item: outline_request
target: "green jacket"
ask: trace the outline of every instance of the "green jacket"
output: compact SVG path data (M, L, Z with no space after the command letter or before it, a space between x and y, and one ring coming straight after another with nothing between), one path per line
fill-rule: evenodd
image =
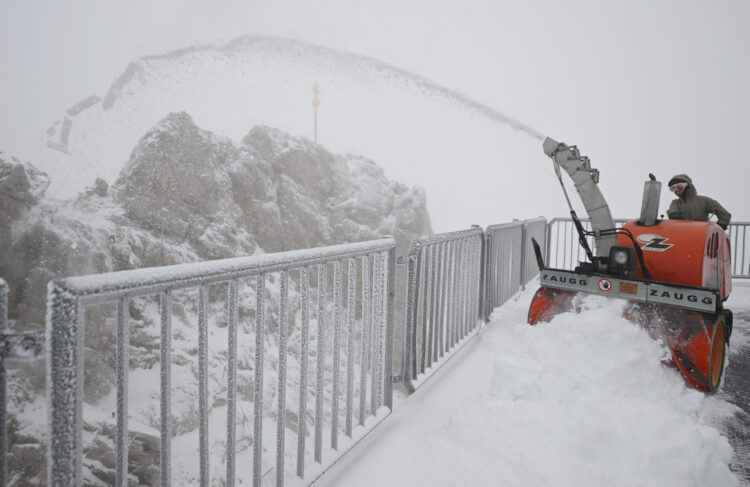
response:
M706 196L699 195L693 184L691 179L685 174L678 174L672 179L681 179L688 182L689 184L683 193L676 199L672 201L666 213L670 219L677 219L701 221L708 221L709 214L715 214L718 219L718 225L726 230L732 215L715 200Z

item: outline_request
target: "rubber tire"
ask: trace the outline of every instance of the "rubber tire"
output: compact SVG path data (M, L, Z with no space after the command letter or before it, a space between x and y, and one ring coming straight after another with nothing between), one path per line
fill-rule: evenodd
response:
M726 354L727 339L725 331L725 314L719 314L714 325L710 357L709 360L709 382L710 392L714 392L720 387Z

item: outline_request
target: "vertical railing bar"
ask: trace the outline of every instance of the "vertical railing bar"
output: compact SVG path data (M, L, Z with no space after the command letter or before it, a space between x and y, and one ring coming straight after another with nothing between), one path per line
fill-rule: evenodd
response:
M485 322L485 315L476 311L481 308L482 296L482 290L485 285L482 258L483 236L479 236L472 244L470 250L470 270L469 277L471 284L470 289L471 303L476 303L475 307L469 310L469 330L473 330L478 321Z
M7 427L8 425L6 416L7 396L6 370L4 357L0 356L0 485L7 485L8 472L7 453L8 449L7 436ZM6 332L8 303L7 296L7 285L4 280L0 278L0 338Z
M424 374L426 362L426 356L428 352L428 325L429 321L428 310L431 297L429 293L431 278L430 265L431 267L430 252L430 248L423 247L419 250L423 255L423 259L424 263L423 268L423 273L424 277L423 284L422 313L422 324L420 365L419 372Z
M423 259L421 245L414 256L414 261L410 263L413 280L409 285L414 287L411 299L407 299L406 304L407 310L405 314L410 317L405 330L408 334L408 353L404 355L404 372L403 376L405 381L417 378L416 365L418 358L417 345L419 324L419 307L420 299L423 299L423 292L421 292Z
M408 384L415 375L412 370L411 364L414 357L416 345L416 333L413 332L416 328L417 313L416 302L419 299L415 297L419 283L418 266L418 261L419 247L415 251L413 248L406 257L406 288L404 326L402 376L405 383Z
M742 274L746 276L750 276L750 265L745 269L745 257L747 253L748 249L747 231L748 225L743 225L743 256L742 260L743 264Z
M453 318L455 307L455 262L456 246L454 241L449 241L446 243L447 251L447 283L446 314L445 337L443 353L447 352L452 345L454 320Z
M393 411L392 382L393 345L394 329L394 318L396 271L396 250L395 246L388 251L388 254L383 256L386 260L386 265L384 270L386 274L385 279L387 287L387 293L385 301L385 363L383 369L385 384L383 385L385 389L384 394L384 405Z
M380 409L384 404L384 380L386 349L386 318L385 309L387 297L386 280L386 274L387 270L385 253L380 252L376 255L379 262L378 283L378 300L376 304L378 308L378 325L377 329L378 333L377 352L376 385L376 411Z
M386 360L387 348L385 340L387 339L386 317L388 293L387 282L387 254L382 252L377 255L380 261L379 296L378 307L379 311L378 342L377 394L377 403L378 409L385 404L385 382L384 377L386 365Z
M498 277L495 280L495 290L493 302L488 312L490 312L501 303L505 292L506 282L507 276L509 269L503 269L502 267L504 259L503 258L507 252L501 244L505 244L506 235L499 232L496 232L492 242L493 252L492 251L493 259L494 275Z
M326 264L318 264L318 311L317 334L317 343L316 392L315 405L316 409L315 416L315 447L314 458L318 463L322 463L323 427L323 388L325 357L325 329L327 270Z
M487 311L490 315L496 306L497 307L500 301L500 291L505 285L504 281L506 272L501 272L498 263L501 257L500 252L501 243L505 243L503 239L505 238L504 232L496 231L491 241L493 261L493 273L494 279L489 277L487 278L490 282L494 282L493 286L495 290L492 302Z
M461 241L461 252L459 256L459 323L457 341L460 341L463 337L465 333L465 328L468 321L467 315L468 301L468 294L467 290L468 280L466 276L466 273L468 269L467 262L467 250L470 243L470 239L466 238Z
M333 340L333 362L331 412L331 447L338 450L339 399L340 365L340 341L341 317L342 295L342 282L341 262L337 260L334 264L334 317Z
M360 386L359 423L362 427L365 423L366 412L367 376L367 371L369 368L369 324L368 326L370 293L369 288L369 257L365 255L362 259L362 275L361 279L362 285L362 309L361 320L362 326L361 339L361 343Z
M472 267L478 275L473 281L474 300L477 302L481 302L482 296L483 283L487 283L486 274L483 274L483 251L484 239L480 237L474 244L473 255L473 265ZM484 323L485 319L484 315L479 316L474 310L471 314L471 329L472 331L478 326L480 321Z
M284 483L284 464L285 442L286 416L286 380L287 348L288 304L288 270L283 270L280 274L280 285L278 353L278 374L277 395L278 399L277 420L277 432L276 483L277 487L283 487Z
M563 268L566 269L568 268L568 232L569 226L568 222L565 222L564 229L564 242L563 253L564 257L563 264Z
M380 307L379 307L381 288L380 279L380 263L379 254L374 254L373 259L373 275L371 313L371 355L372 355L370 372L371 380L370 407L372 415L375 415L379 407L378 396L378 376L379 358L378 353L380 345Z
M470 282L468 278L470 269L469 262L470 248L474 239L464 239L462 246L462 252L460 255L461 267L460 265L461 273L461 287L460 285L461 293L460 301L461 305L461 313L459 333L459 340L465 336L469 322L468 312L471 307L471 301L469 289Z
M262 457L263 443L262 439L263 427L263 389L265 316L265 286L266 276L264 272L257 275L256 286L256 305L255 338L254 393L253 397L254 405L253 418L254 422L253 445L253 487L261 487L262 471Z
M455 335L454 340L454 344L458 343L463 335L463 328L465 321L465 307L466 301L464 293L464 275L465 267L463 259L465 250L465 245L466 239L464 238L458 241L458 247L459 251L457 255L457 311Z
M356 303L356 261L353 259L348 259L348 278L347 282L348 286L347 295L347 371L346 394L346 435L351 438L353 429L353 413L354 359L354 349L355 343L354 338L354 334Z
M171 418L171 331L172 327L171 302L171 291L167 290L159 294L161 326L160 360L161 364L161 394L160 398L161 422L161 446L160 451L161 485L165 487L169 486L171 482L171 439L172 435Z
M203 487L208 487L210 481L209 460L209 434L208 419L209 415L208 404L208 292L207 285L200 285L199 290L199 408L199 415L200 429L199 433L200 475L200 485Z
M494 300L493 292L499 277L494 271L493 264L494 260L493 255L493 244L495 231L488 228L483 237L481 244L482 257L480 291L482 295L480 298L482 304L480 312L482 320L488 323Z
M448 266L449 248L445 242L440 245L441 251L441 275L440 280L441 288L440 297L439 328L438 337L439 341L438 354L439 357L443 357L445 348L445 336L448 294L448 280L449 270Z
M82 429L83 373L83 332L85 325L82 305L77 295L66 288L62 281L51 281L48 286L47 315L46 340L49 352L46 369L46 375L48 387L48 428L49 432L47 478L48 484L55 487L63 487L82 484Z
M733 270L733 274L737 274L738 264L739 263L739 273L744 273L744 255L745 245L744 236L743 234L742 257L742 261L738 262L739 252L740 252L739 239L739 227L729 226L732 231L731 237L733 237L734 243L732 246L733 255L732 258ZM744 227L743 232L744 234Z
M458 281L459 271L460 239L452 243L453 250L452 253L452 279L451 277L452 285L451 312L450 339L450 343L446 350L447 351L453 348L457 341L458 314L459 306L459 301L458 297L459 291L459 279Z
M435 287L435 298L434 302L435 318L433 322L433 349L431 353L432 357L432 364L438 360L438 353L440 345L439 333L440 329L441 309L441 297L442 279L443 275L442 270L442 247L440 243L436 243L434 246L435 258L435 277L434 281Z
M454 345L458 343L462 337L463 331L465 307L464 284L464 277L463 275L465 268L463 261L464 247L466 239L464 238L457 242L458 251L456 257L457 267L456 280L457 284L456 301L457 305L456 314L456 325L454 333Z
M426 284L425 280L426 272L425 254L421 245L417 253L417 258L415 270L415 285L416 289L413 307L414 319L412 320L413 328L411 331L411 355L409 364L409 377L413 379L417 377L418 372L417 365L421 358L422 354L419 345L424 343L424 326L419 324L424 322L424 308L423 304L426 298Z
M304 266L300 271L301 301L300 305L301 311L301 350L300 365L301 371L299 401L298 424L297 474L300 478L304 478L307 406L306 404L307 394L307 385L309 354L309 284L308 269Z
M116 459L116 469L115 484L119 487L128 487L128 481L128 401L129 339L128 298L124 297L118 301L117 310L116 357L117 390L115 451Z
M431 305L431 322L429 332L430 336L429 345L430 348L429 353L428 367L437 360L438 336L437 338L439 315L439 286L440 274L439 245L432 244L431 248L433 272L433 277L431 281L431 294L432 298Z
M448 267L450 271L448 278L449 285L448 288L448 326L446 327L445 344L445 351L448 352L453 346L456 327L456 306L459 302L456 298L456 257L458 254L458 242L453 241L448 243L448 247L450 250Z
M476 282L480 283L480 291L482 284L482 272L481 265L477 268L476 261L476 251L477 245L481 245L483 234L470 240L468 244L467 255L467 272L466 276L467 280L467 301L468 301L466 333L473 329L478 314L477 310L481 307L481 296L476 294ZM484 322L484 316L480 314L479 318Z
M226 455L227 460L226 471L226 485L230 487L234 486L235 482L236 425L236 364L237 342L238 296L238 281L235 279L230 281L228 292L228 328L227 401L227 432Z
M445 296L444 319L443 321L444 325L442 336L443 340L441 351L441 357L450 349L451 343L452 313L454 306L452 294L454 290L454 266L455 242L448 241L444 243L446 251L445 258L445 285Z

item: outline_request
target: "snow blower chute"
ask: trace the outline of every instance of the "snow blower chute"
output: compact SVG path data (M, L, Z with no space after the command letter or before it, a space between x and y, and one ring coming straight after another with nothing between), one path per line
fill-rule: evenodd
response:
M543 151L552 158L555 170L562 186L579 239L588 261L580 263L573 271L545 267L538 242L532 241L540 271L540 287L531 301L528 316L529 325L549 321L557 314L574 311L576 294L585 293L628 300L625 315L664 340L671 351L671 364L683 374L689 384L703 391L714 392L720 385L726 349L732 329L732 312L722 307L731 291L730 239L719 226L711 222L657 219L661 183L652 175L645 185L640 219L628 222L616 229L606 202L598 188L599 172L591 167L588 157L581 156L577 148L546 138ZM561 178L560 167L572 178L590 219L592 230L585 230L572 207ZM587 237L593 237L596 253L592 252Z

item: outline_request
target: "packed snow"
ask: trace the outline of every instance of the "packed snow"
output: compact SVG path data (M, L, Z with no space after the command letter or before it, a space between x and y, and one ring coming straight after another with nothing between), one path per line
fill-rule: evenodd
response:
M623 301L590 296L583 300L580 314L561 314L548 323L531 327L524 322L534 285L494 312L490 323L428 382L412 396L396 405L391 417L321 479L318 485L397 486L551 485L558 486L733 486L741 482L728 468L735 455L727 439L720 433L721 425L739 410L720 395L710 396L688 387L678 372L661 363L668 353L663 344L621 316ZM743 312L750 307L750 285L735 281L735 292L727 306ZM747 346L746 332L737 320L733 340L735 351ZM743 373L728 366L727 374Z

